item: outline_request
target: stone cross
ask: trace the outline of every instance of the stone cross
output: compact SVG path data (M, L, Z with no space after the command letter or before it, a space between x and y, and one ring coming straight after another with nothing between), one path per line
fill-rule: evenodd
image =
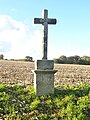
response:
M48 16L48 10L44 9L42 16L42 18L34 18L34 24L42 24L42 31L43 37L42 35L43 39L42 44L43 44L42 48L43 50L42 49L43 55L42 59L47 59L47 54L48 40L48 24L56 24L57 20L55 19L49 19Z

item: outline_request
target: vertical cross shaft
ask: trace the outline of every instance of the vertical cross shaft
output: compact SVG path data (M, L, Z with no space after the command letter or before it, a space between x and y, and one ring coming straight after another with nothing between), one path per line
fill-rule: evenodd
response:
M48 19L48 10L44 9L46 10L43 11L42 18L34 18L34 24L42 24L42 35L43 39L42 44L42 49L43 55L42 59L47 59L47 55L48 43L48 24L56 24L57 20L56 22L56 19Z
M48 43L48 10L44 10L44 13L42 13L42 17L44 20L43 24L42 25L42 38L43 36L42 40L43 38L42 42L42 45L43 55L42 59L47 59L47 55Z

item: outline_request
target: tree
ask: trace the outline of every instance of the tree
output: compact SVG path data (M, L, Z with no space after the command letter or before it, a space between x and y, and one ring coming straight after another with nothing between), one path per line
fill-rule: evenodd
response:
M25 61L33 61L33 58L29 56L26 56L25 59Z
M71 56L67 58L67 63L70 64L74 64L74 58L75 57Z
M72 56L68 57L68 63L71 64L78 64L79 63L81 59L80 56L76 55L74 56Z
M2 54L0 54L0 60L3 60L4 59L4 55Z
M90 57L88 56L82 56L81 59L84 64L89 65L90 65Z
M79 63L81 59L80 56L76 55L74 57L73 55L73 60L74 64L78 64Z
M60 64L60 59L57 58L56 60L54 57L54 63L56 63Z
M60 60L62 64L66 64L67 62L67 57L63 55L59 57Z
M54 57L54 61L55 63L64 64L77 64L86 65L90 65L90 56L83 56L81 57L77 55L67 57L63 55L61 56L60 57L56 59Z

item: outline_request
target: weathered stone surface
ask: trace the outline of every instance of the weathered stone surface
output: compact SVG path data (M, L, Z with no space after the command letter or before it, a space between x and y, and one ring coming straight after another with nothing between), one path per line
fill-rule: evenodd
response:
M54 65L54 61L52 60L47 60L47 56L48 40L48 24L56 24L56 19L48 19L48 10L44 10L42 16L42 18L35 18L34 21L35 24L42 24L42 35L43 33L42 37L43 35L42 47L43 55L42 60L39 60L35 61L35 65L34 76L34 86L37 97L38 96L52 94L54 93L54 74L58 71L54 70L53 71Z
M55 93L54 92L54 75L57 71L58 70L53 70L54 66L54 61L52 60L39 60L35 61L35 70L33 71L34 73L34 85L35 91L37 96L46 95Z
M37 97L38 96L52 94L54 94L54 72L55 74L56 70L35 70L34 73L34 86Z
M42 13L42 18L34 18L34 24L42 24L42 41L43 39L42 44L42 51L43 55L42 59L47 59L47 55L48 43L48 24L56 24L57 22L57 20L55 19L49 19L48 16L48 10L45 9Z
M54 61L52 60L36 60L35 63L35 70L39 69L43 70L47 70L51 69L51 71L54 67Z

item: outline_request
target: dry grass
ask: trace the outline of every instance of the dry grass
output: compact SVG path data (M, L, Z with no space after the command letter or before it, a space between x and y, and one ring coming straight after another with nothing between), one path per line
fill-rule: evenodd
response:
M25 84L23 85L29 84L33 84L33 78L34 78L33 74L31 70L34 70L34 63L30 62L26 62L14 61L0 61L0 83L11 84L15 84L13 83L20 84ZM71 85L72 84L79 84L85 82L86 82L90 83L90 66L78 65L63 65L55 64L55 69L59 70L58 71L55 75L55 84L56 86L62 84L62 85L66 83L67 84Z

